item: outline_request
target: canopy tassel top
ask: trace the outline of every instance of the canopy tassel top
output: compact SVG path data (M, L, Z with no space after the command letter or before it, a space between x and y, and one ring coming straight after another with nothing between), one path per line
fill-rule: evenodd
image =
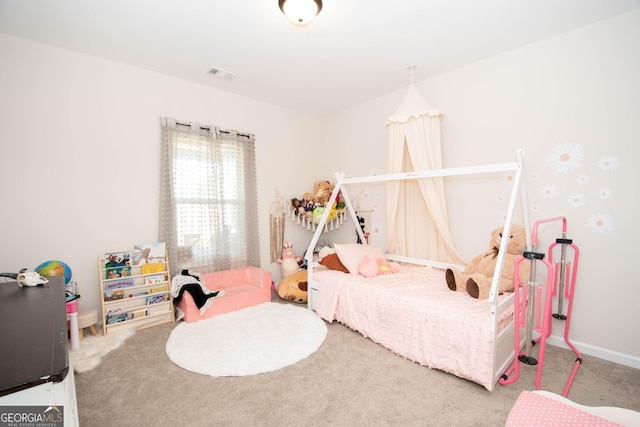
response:
M413 72L410 73L409 80L409 87L407 92L401 103L395 112L387 119L386 124L387 126L393 123L405 123L412 118L417 118L421 116L426 116L433 117L442 116L441 112L432 106L424 99L415 86Z

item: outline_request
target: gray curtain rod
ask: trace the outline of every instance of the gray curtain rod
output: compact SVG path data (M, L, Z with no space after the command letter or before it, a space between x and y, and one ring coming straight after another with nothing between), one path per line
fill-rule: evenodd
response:
M236 135L246 138L251 138L251 134L241 133L240 133L236 131ZM181 123L176 121L176 125L184 126L187 127L191 127L191 125L187 123ZM224 130L219 130L219 132L225 134L230 135L232 131ZM205 127L201 126L200 129L201 130L211 131L211 127Z

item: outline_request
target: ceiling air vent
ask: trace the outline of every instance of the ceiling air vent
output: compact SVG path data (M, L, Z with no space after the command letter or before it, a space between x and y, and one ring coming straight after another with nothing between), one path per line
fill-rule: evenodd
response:
M234 74L220 69L214 68L213 68L208 72L215 76L222 79L227 80L232 80L237 76Z

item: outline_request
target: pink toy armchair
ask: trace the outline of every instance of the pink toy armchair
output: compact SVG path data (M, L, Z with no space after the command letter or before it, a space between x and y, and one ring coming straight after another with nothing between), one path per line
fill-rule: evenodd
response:
M207 287L213 291L224 290L224 295L215 298L209 308L201 316L200 311L190 294L185 293L180 301L176 302L176 306L184 313L184 322L192 322L252 306L271 301L271 272L250 266L244 268L201 274L200 277Z

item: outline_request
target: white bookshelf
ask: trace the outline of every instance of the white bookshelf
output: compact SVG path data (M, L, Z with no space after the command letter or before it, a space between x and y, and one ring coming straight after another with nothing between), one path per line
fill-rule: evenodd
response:
M170 271L166 255L164 260L157 260L139 265L119 265L115 267L106 267L105 255L98 257L103 321L103 334L107 335L109 331L132 327L137 330L174 321L173 301L171 296ZM113 252L113 254L125 254L129 251Z

